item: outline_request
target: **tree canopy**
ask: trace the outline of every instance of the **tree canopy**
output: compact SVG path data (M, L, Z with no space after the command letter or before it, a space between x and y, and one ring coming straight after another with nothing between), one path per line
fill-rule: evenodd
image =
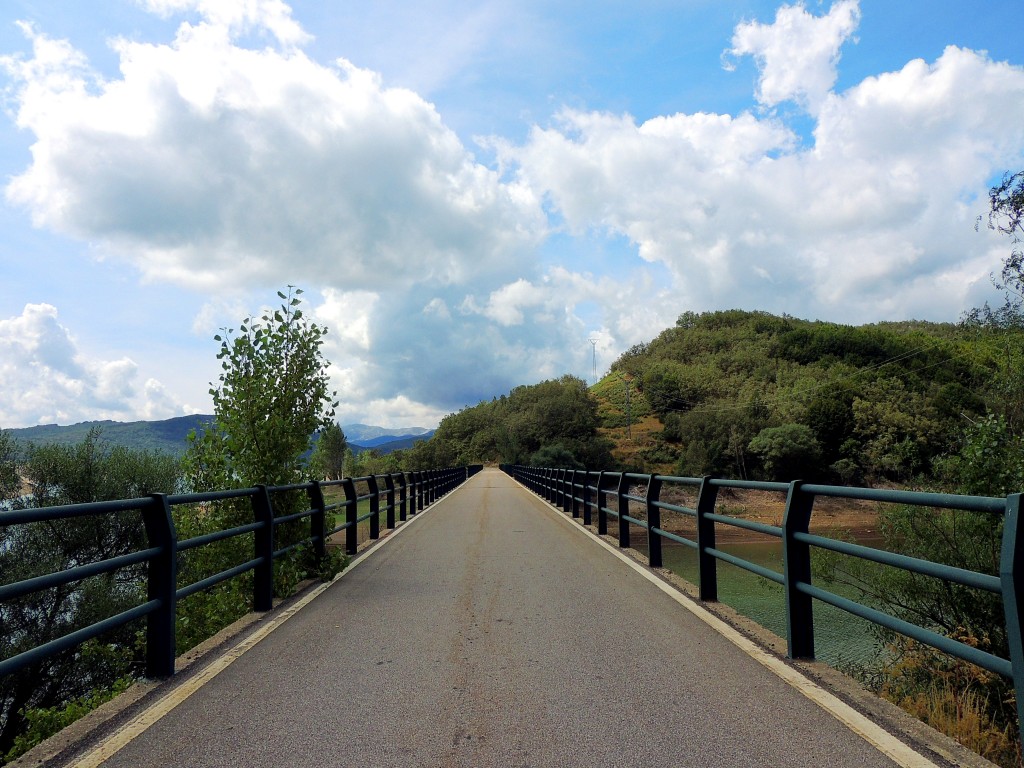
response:
M185 458L186 473L195 490L257 485L284 485L303 480L314 433L331 425L336 404L327 373L327 362L320 351L327 329L307 320L300 308L302 290L289 286L288 291L276 294L283 303L275 310L266 310L259 318L247 317L237 329L227 328L213 338L221 344L217 357L223 366L218 385L210 385L215 414L214 424L198 436L193 435L191 447Z
M612 461L608 443L598 435L597 402L582 379L567 375L557 379L516 387L507 394L446 416L431 439L420 443L395 458L404 462L405 469L420 469L490 462L521 464L555 462L560 466L609 466Z
M693 476L709 473L733 477L795 479L786 475L795 472L803 478L845 482L863 479L903 482L938 472L936 461L959 447L966 427L1008 401L998 392L1014 369L1006 349L1019 349L1024 333L1012 328L980 330L968 324L905 322L852 326L739 310L682 314L676 324L647 343L631 348L612 364L612 373L629 376L635 388L634 411L650 408L663 424L661 455L666 459L658 469ZM603 422L610 426L615 415L609 414Z

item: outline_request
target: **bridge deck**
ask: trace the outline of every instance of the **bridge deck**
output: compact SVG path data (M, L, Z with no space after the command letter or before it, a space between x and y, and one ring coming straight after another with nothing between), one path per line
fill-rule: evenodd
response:
M701 622L640 575L567 524L541 502L498 471L485 471L434 507L104 763L109 766L731 766L892 766L891 761L821 708Z

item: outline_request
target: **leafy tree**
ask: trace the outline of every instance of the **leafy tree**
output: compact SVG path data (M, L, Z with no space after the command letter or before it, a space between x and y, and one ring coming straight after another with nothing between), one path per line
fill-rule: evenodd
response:
M218 386L211 387L215 416L212 432L216 434L199 452L219 454L228 483L244 487L258 484L283 485L302 480L314 432L331 426L335 406L321 346L328 329L306 320L300 308L302 290L289 286L288 293L277 292L283 302L278 309L265 311L258 320L251 316L242 321L236 336L234 329L225 329L213 338L221 344L217 358L223 362Z
M318 476L330 480L338 480L343 477L346 454L348 450L347 439L339 424L333 422L320 431L319 438L316 445L311 462Z
M43 445L28 448L22 470L33 495L12 500L14 507L46 506L140 497L155 492L174 492L180 476L176 460L170 456L109 446L102 441L100 429L93 428L79 445ZM0 681L0 756L9 751L28 723L29 714L33 709L60 707L70 700L91 695L94 690L107 688L136 669L135 627L127 626L107 634L101 639L46 659ZM0 605L0 657L6 658L45 643L139 604L145 600L144 566L135 566L19 598ZM146 546L141 517L136 511L0 527L0 571L8 583L134 552Z
M855 431L863 446L862 461L868 471L894 479L907 480L916 473L928 467L931 458L948 446L943 427L929 399L920 393L909 391L901 379L887 379L867 385L860 396L854 399L853 408Z
M808 473L815 473L821 453L821 448L812 430L807 425L790 423L775 427L764 428L748 445L751 452L761 457L766 471L772 479L788 481L808 476Z
M853 409L854 394L846 388L839 386L829 386L819 391L807 407L806 422L813 432L821 448L822 458L825 463L833 463L843 458L841 448L851 436L855 427Z
M275 310L266 310L259 318L247 317L237 329L225 329L213 338L221 344L217 357L223 365L218 384L210 389L214 405L214 422L200 434L192 433L183 463L187 485L194 491L295 484L306 479L307 461L314 433L333 424L334 404L321 347L328 330L306 319L300 308L302 289L290 287L287 293L277 292L282 304ZM179 648L191 646L248 610L250 573L189 598L180 605L178 621ZM250 502L229 500L202 508L176 507L175 521L180 537L196 536L252 521ZM191 583L252 558L252 543L243 536L191 550L180 565L180 578ZM321 568L298 551L274 561L276 592L286 594L302 573L318 573ZM276 543L283 547L306 537L309 525L302 520L275 528ZM280 493L271 498L276 514L281 516L304 509L305 499L295 493Z
M20 492L20 480L17 463L18 449L16 442L7 431L0 430L0 505L9 500L16 498Z
M529 465L537 467L583 470L585 466L577 460L573 452L561 445L547 445L538 450L530 457Z
M709 397L719 372L706 366L686 365L663 359L650 364L643 374L643 392L654 410L663 415L672 411L686 411L698 405Z
M989 228L1009 236L1013 245L1010 255L1005 259L997 286L1007 291L1007 304L1019 307L1024 298L1024 250L1019 247L1024 235L1024 170L1012 174L1005 173L1000 184L990 189L990 211L988 217Z
M404 454L405 469L415 470L494 461L524 465L539 451L547 446L558 446L571 455L576 463L585 466L609 466L612 460L607 442L598 436L597 402L582 379L567 375L558 379L514 388L509 394L445 416L431 440L419 442Z

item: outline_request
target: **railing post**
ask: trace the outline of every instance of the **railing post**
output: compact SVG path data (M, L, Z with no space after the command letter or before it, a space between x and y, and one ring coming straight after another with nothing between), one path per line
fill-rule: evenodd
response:
M606 493L603 487L605 471L598 471L598 476L596 490L596 494L598 518L598 535L607 535Z
M648 554L650 568L662 568L662 536L655 531L661 527L660 510L656 503L660 500L660 493L663 482L656 475L652 474L649 479L646 494L646 514L648 529Z
M629 489L628 480L625 472L621 472L619 478L616 490L617 499L619 543L620 548L630 548L630 532L629 521L625 519L629 512L629 501L625 497Z
M399 486L399 520L404 523L407 519L407 482L405 472L400 472L396 474Z
M1015 494L1007 497L1000 561L1000 576L1003 606L1007 630L1007 638L1019 721L1018 726L1022 740L1024 740L1024 669L1024 639L1022 629L1024 617L1024 528L1021 524L1020 517L1022 494Z
M714 513L719 488L712 484L710 475L701 479L696 506L698 557L698 579L699 599L706 601L717 601L717 559L707 551L716 547L715 523L706 515Z
M350 555L355 555L358 549L358 495L352 478L345 478L343 482L343 487L346 498L346 553Z
M561 472L561 476L560 480L562 495L561 499L562 503L561 507L563 512L568 514L571 512L573 501L573 489L571 479L575 471L563 469Z
M590 479L591 472L585 470L584 475L582 493L582 506L583 524L589 527L592 523L591 492Z
M170 505L166 494L152 494L152 503L141 510L149 547L159 547L162 551L148 562L147 588L148 600L157 600L161 602L160 608L147 616L146 641L146 677L159 678L172 676L175 671L176 641L175 637L177 572L177 538Z
M388 530L396 528L395 503L395 485L393 476L389 473L384 475L386 490L387 505L386 516L386 526Z
M314 513L310 517L310 534L313 550L313 556L317 563L321 563L326 555L326 506L320 481L312 481L307 489L310 506Z
M788 657L793 658L814 658L814 636L812 598L796 589L799 583L811 584L810 545L796 541L794 534L808 532L814 497L801 491L802 481L794 481L790 484L783 521L783 547L784 581L786 598Z
M580 515L579 506L579 498L577 495L577 484L576 480L578 471L573 469L570 473L570 510L572 518L578 519Z
M369 520L370 534L370 538L374 540L378 539L380 534L380 506L379 502L380 498L380 494L376 478L372 475L368 477L367 482L370 495L370 515Z
M274 536L273 511L269 493L265 485L258 485L252 501L255 522L263 523L254 533L254 557L260 559L260 563L254 568L253 603L253 611L268 611L272 608L273 594L273 566Z

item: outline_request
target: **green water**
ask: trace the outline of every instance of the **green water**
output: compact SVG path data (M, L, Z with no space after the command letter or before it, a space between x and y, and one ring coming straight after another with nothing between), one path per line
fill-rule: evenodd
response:
M785 639L786 635L785 594L781 586L728 563L717 561L719 601ZM816 658L833 666L841 666L845 663L861 664L872 660L877 652L870 623L815 599L813 606L815 649ZM739 558L782 573L781 541L758 543L721 543L718 548ZM697 584L698 571L696 551L688 546L663 546L663 565L691 583ZM817 579L815 585L843 594L841 590ZM646 547L636 546L636 550L646 552Z

